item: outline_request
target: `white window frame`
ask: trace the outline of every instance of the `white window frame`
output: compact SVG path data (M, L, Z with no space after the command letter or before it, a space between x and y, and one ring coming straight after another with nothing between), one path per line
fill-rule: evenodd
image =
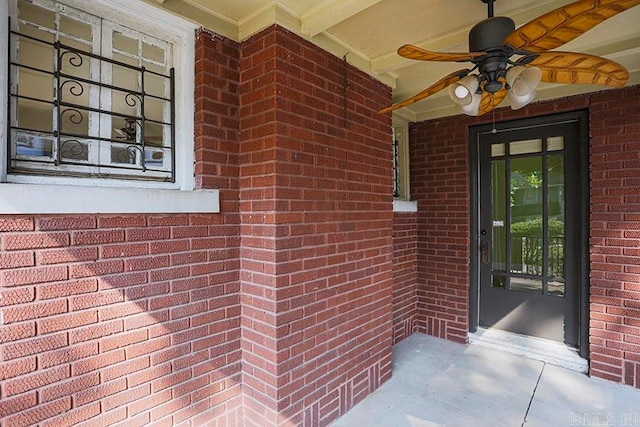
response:
M399 196L394 196L393 205L394 212L417 212L417 201L410 201L410 177L409 154L409 122L401 117L394 115L392 119L393 137L397 142L398 158L398 163L397 165L399 173L398 181L399 187Z
M103 179L15 175L7 174L7 127L8 43L6 33L0 37L0 214L49 214L92 213L186 213L219 212L219 190L195 190L194 165L194 107L195 85L195 31L198 27L190 22L161 10L140 0L61 0L66 5L169 41L173 44L174 67L176 72L175 127L176 140L175 145L176 183L166 183ZM0 22L8 22L9 4L4 0L0 2Z
M398 118L394 117L392 123L394 144L397 144L398 189L399 193L395 198L402 200L409 200L409 166L408 143L408 122Z

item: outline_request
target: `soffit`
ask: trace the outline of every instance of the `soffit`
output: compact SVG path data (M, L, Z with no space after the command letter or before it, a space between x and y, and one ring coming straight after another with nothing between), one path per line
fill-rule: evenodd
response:
M479 0L219 0L146 0L181 15L227 37L241 41L276 22L341 58L345 55L350 63L393 87L394 102L400 101L421 91L452 71L469 67L469 63L443 63L412 61L399 57L395 50L407 42L434 51L467 51L468 31L474 24L487 16L486 5ZM601 55L619 62L628 68L631 73L630 85L640 83L640 20L640 5L612 18L559 49ZM495 14L512 17L518 26L558 7L571 3L574 0L495 0ZM399 111L400 116L412 121L458 114L444 91ZM537 99L541 100L602 89L598 86L558 85L547 84L539 87Z

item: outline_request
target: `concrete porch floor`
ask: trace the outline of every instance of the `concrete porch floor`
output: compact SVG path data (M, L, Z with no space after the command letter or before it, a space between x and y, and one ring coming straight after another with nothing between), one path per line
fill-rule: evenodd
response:
M610 382L546 363L475 345L461 345L422 334L415 334L394 347L393 360L393 377L378 390L334 423L332 427L420 427L445 426L504 427L597 426L640 426L640 390Z

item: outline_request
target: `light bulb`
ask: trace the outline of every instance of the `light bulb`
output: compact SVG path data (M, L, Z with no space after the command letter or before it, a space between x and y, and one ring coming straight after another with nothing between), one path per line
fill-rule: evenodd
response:
M465 98L469 93L469 90L465 87L461 85L458 85L455 89L455 96L461 99Z

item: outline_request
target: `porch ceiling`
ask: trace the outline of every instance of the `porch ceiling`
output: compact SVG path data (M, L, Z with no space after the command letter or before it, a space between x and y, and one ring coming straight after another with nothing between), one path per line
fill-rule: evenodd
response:
M466 65L456 63L430 63L408 60L397 55L396 49L403 44L410 43L433 51L467 51L468 31L474 24L487 16L486 5L478 0L219 0L145 0L185 17L229 38L241 41L276 22L340 57L346 54L349 62L393 87L394 101L403 100L431 85L445 75ZM574 51L604 56L627 66L631 74L630 84L640 83L640 5L614 17L559 49L565 51ZM574 0L495 0L495 14L511 17L519 26L542 14L569 3ZM458 114L444 90L436 95L399 111L400 115L412 121ZM538 91L537 101L602 89L598 86L560 85L542 84Z

